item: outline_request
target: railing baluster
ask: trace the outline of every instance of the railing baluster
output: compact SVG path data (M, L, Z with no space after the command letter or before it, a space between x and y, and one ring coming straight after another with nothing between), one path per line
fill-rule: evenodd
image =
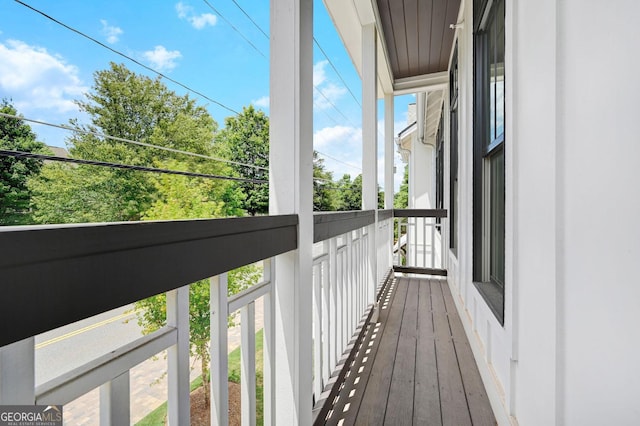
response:
M0 405L31 405L35 403L35 351L34 336L29 338L16 342L0 348Z
M275 272L275 261L271 259L264 260L264 279L269 280L271 289L264 297L263 301L264 305L263 354L263 399L264 409L263 414L265 426L271 426L275 425L275 421L274 417L275 411L275 382L273 378L275 367L275 349L274 345L275 303L274 291L276 275Z
M168 373L168 424L174 426L190 423L190 395L189 382L190 366L189 319L189 284L172 291L167 292L166 297L167 319L167 325L177 328L177 343L167 349Z
M328 250L329 254L329 262L330 306L330 323L331 327L330 334L330 353L329 362L330 370L335 368L336 362L338 355L338 344L337 336L339 327L338 323L337 284L338 276L337 269L338 265L337 254L337 238L332 238L328 242L329 246Z
M228 370L227 337L228 315L227 288L227 274L225 273L211 278L210 302L211 340L210 348L211 362L211 401L210 405L211 413L211 425L228 425Z
M100 386L100 425L108 426L113 425L123 425L130 424L130 378L129 369L123 374Z
M322 262L321 266L322 272L321 277L322 275L322 310L323 320L322 324L323 346L323 389L328 381L331 371L330 359L329 355L331 350L331 338L332 334L330 328L330 288L329 284L330 276L330 260L327 255L326 260ZM323 243L325 253L328 253L328 240Z
M256 423L256 394L255 341L255 302L251 302L241 308L241 410L241 422L243 426L254 426Z
M313 385L313 389L316 400L318 399L323 390L322 381L322 321L321 290L321 264L313 265L313 301L314 305L313 332L313 345L314 355L313 364L314 370Z

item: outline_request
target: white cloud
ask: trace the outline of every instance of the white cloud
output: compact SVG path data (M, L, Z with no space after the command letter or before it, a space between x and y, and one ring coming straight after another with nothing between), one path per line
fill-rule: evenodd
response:
M348 126L335 125L337 126L323 128L315 132L313 137L314 143L314 147L321 149L326 147L349 144L351 146L361 146L362 134L361 129Z
M313 67L313 84L316 89L314 92L314 104L316 108L321 110L333 107L336 103L347 91L344 87L336 85L328 80L326 72L326 66L328 65L328 61L324 60L316 63Z
M110 26L106 20L100 20L102 27L101 33L105 36L108 43L113 44L117 43L119 40L119 36L123 34L123 30L116 26Z
M22 112L29 113L36 111L50 110L57 114L79 110L72 100L80 97L89 90L79 78L79 71L77 67L67 63L61 56L49 53L46 49L36 46L32 46L17 40L9 40L4 44L0 42L0 92L7 96L12 98L17 109Z
M214 14L208 13L204 13L199 15L195 14L193 7L180 2L175 5L177 14L180 19L186 20L196 29L200 30L208 26L215 26L217 22L217 18Z
M177 65L176 60L182 57L181 53L177 50L169 51L163 45L155 46L154 50L146 51L143 54L144 58L148 60L154 68L160 71L166 70L170 70L174 69Z
M252 104L258 107L265 108L269 108L270 103L270 99L269 96L264 96L260 98L255 100L250 101Z

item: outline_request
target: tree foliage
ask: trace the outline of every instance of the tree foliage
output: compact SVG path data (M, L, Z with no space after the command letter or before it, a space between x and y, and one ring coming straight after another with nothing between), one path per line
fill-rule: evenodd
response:
M219 154L238 164L230 164L236 176L248 179L268 181L269 177L268 171L269 159L269 121L267 116L261 111L251 106L244 107L240 115L225 118L225 128L216 135L216 143ZM268 214L269 190L268 183L240 182L239 186L244 195L243 208L251 215ZM247 163L257 167L247 167Z
M403 180L398 192L394 197L394 208L403 209L408 207L408 166L409 165L405 166Z
M337 209L338 201L338 196L334 182L332 173L326 170L324 166L324 161L318 154L315 150L313 153L313 211L334 211Z
M28 186L28 179L32 176L38 175L43 165L43 160L0 156L0 225L22 225L32 223L30 207L31 191ZM49 153L46 145L36 140L36 136L32 131L30 126L18 119L0 116L0 149L5 150L41 153ZM5 99L0 102L0 112L11 115L17 115L17 110Z
M134 73L124 66L112 63L109 69L95 72L93 86L85 100L77 101L80 110L88 115L90 124L81 125L73 119L70 124L79 129L140 142L207 155L213 153L213 141L217 125L206 109L197 105L188 95L180 96L167 88L159 78L154 79ZM151 174L129 170L111 169L85 165L75 166L47 166L43 168L40 178L33 180L33 203L37 212L34 218L41 223L59 223L97 221L117 221L140 220L158 197L157 186ZM224 166L203 159L82 133L67 138L70 157L152 167L171 161L180 161L187 169L202 168L206 161L208 171L222 173Z

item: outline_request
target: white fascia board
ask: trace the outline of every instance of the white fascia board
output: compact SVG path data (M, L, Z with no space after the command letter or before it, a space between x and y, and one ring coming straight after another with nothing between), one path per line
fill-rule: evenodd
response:
M323 0L325 7L358 74L362 79L362 42L361 27L368 23L375 23L378 34L378 53L377 57L378 77L378 89L377 94L378 98L383 98L385 93L389 94L393 93L393 80L391 71L389 66L388 57L377 9L370 0L355 0L351 1L339 0Z
M394 82L394 94L397 95L420 92L427 92L446 88L449 76L447 71L442 71L442 72L426 74L418 76L396 79Z

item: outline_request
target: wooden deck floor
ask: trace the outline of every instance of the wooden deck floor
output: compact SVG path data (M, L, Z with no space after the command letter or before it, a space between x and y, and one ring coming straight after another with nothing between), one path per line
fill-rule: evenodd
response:
M326 420L328 425L456 425L496 425L495 420L467 339L465 335L446 281L441 279L420 279L397 277L382 295L379 321L369 326L340 392Z

